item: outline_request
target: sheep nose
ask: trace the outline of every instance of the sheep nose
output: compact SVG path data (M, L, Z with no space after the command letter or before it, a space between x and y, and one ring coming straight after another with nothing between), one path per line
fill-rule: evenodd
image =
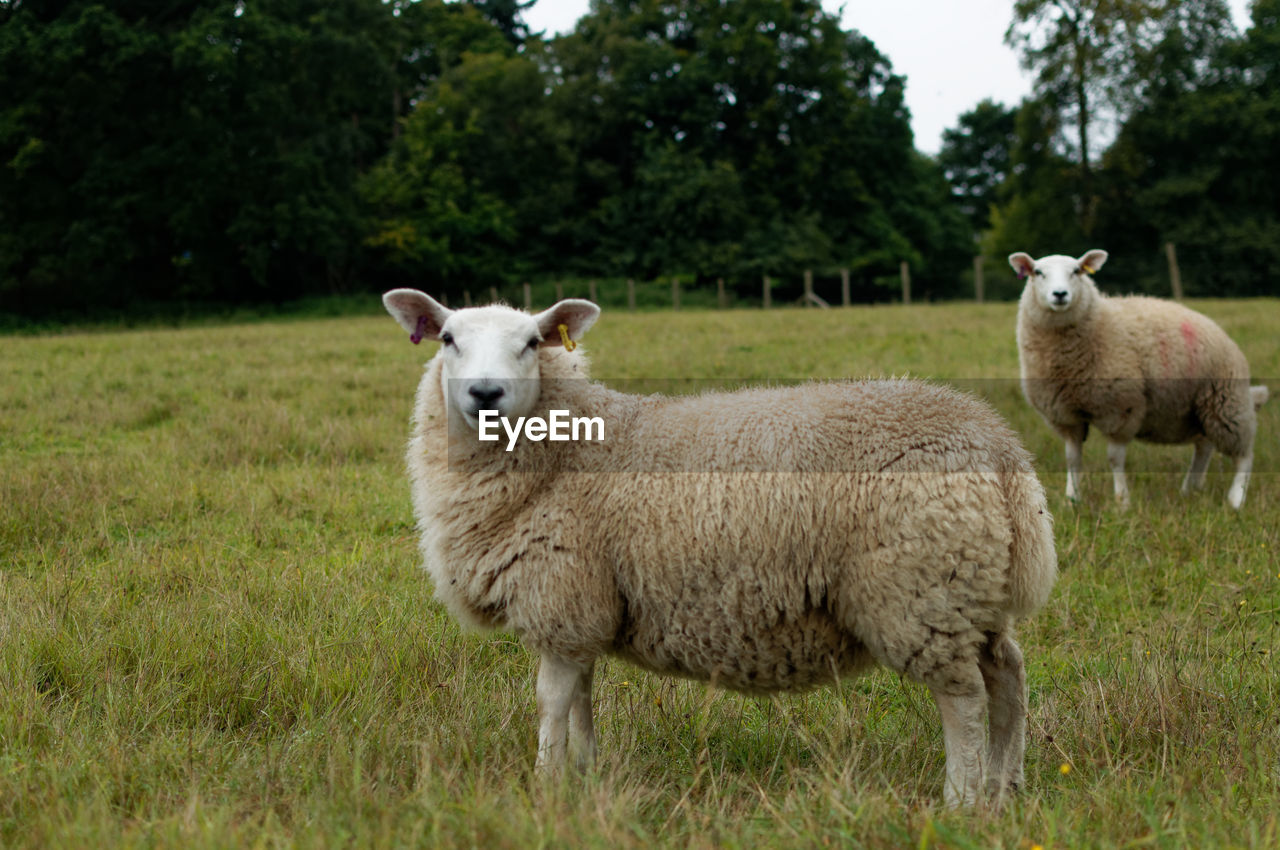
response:
M504 389L500 387L489 384L477 384L468 388L468 393L482 405L491 404L495 402L504 395Z
M1064 290L1052 291L1052 295L1055 300L1060 302L1065 301L1069 293Z

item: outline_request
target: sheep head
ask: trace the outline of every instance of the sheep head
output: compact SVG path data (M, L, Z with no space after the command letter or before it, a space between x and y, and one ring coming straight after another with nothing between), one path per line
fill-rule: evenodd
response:
M1106 251L1095 249L1078 258L1061 255L1051 255L1035 260L1025 253L1014 253L1008 257L1010 264L1020 277L1027 279L1026 289L1033 295L1035 303L1044 310L1053 313L1067 313L1073 306L1087 302L1089 295L1096 291L1094 285L1089 276L1101 268L1108 256Z
M476 433L480 410L495 410L503 417L514 419L530 414L541 393L538 348L564 345L564 340L578 340L599 317L600 308L588 300L564 299L546 310L533 315L501 304L452 311L422 292L411 289L398 289L387 292L382 299L389 313L408 331L414 343L424 338L437 339L443 344L435 356L441 359L441 388L452 420Z

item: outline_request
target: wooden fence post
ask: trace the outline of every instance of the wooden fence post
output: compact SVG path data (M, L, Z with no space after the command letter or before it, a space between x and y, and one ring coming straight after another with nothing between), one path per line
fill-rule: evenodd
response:
M490 303L497 303L499 300L498 290L497 290L496 286L491 286L489 290L490 292Z
M672 277L671 280L672 304L672 310L680 310L680 288L679 279L676 277Z
M769 275L763 275L763 308L767 310L771 308L771 283Z
M472 307L472 299L471 294L469 290L464 289L464 307Z
M842 306L847 307L851 305L850 278L850 270L847 268L840 268L841 284Z
M589 280L589 300L595 303L599 304L597 285L597 280L593 278Z
M524 281L523 286L523 294L524 306L527 311L532 311L532 296L530 283Z
M984 280L983 278L984 256L978 255L973 258L975 297L976 303L983 303L984 299Z
M627 301L628 309L632 311L636 310L636 302L635 283L633 278L626 278L627 296Z
M449 306L447 293L441 291L441 296L439 300L442 305L447 308Z
M902 285L903 304L908 306L911 302L911 283L909 265L905 260L900 263L900 274Z
M725 309L727 306L727 299L725 289L724 277L717 277L717 304L720 309Z
M556 301L558 302L564 299L563 283L557 280L555 284Z
M815 305L826 310L830 305L825 300L818 296L813 291L813 278L811 270L806 269L804 273L804 302L805 306Z
M1165 249L1168 262L1174 300L1182 300L1183 296L1182 284L1179 267L1176 254L1176 248L1173 242L1165 242Z

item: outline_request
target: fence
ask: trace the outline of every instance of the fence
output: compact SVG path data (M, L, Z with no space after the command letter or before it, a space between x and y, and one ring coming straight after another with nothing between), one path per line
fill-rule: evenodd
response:
M801 274L803 288L801 297L793 302L806 307L829 308L833 305L814 291L814 270L806 268ZM1182 281L1174 243L1166 242L1164 248L1173 299L1183 299ZM973 293L976 303L983 303L985 296L985 257L980 255L973 258ZM777 288L777 280L767 274L761 276L759 304L766 310L774 307L774 293ZM912 304L912 283L910 265L904 261L899 264L900 296L902 305ZM669 277L669 298L661 305L679 311L685 297L679 277ZM851 269L841 267L838 271L840 282L840 305L847 307L852 304ZM725 309L731 305L724 277L717 277L714 307ZM626 278L625 283L627 310L637 310L637 282L632 278ZM521 285L521 304L527 311L534 308L534 288L528 281ZM601 282L593 278L588 281L587 299L600 303ZM564 282L557 280L554 284L555 301L565 298ZM501 300L498 288L491 285L488 289L490 303ZM474 302L471 290L463 289L463 306L472 306ZM647 287L650 303L655 288L651 283Z

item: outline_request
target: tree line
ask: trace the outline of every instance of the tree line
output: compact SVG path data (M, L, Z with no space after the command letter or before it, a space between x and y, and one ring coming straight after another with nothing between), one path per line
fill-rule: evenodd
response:
M447 294L578 277L653 279L677 275L689 285L758 291L762 276L849 268L858 298L887 300L899 291L899 263L908 263L918 297L968 297L973 254L1072 252L1100 244L1133 288L1160 289L1162 242L1177 241L1189 295L1267 293L1280 222L1273 172L1280 134L1280 0L1258 0L1248 32L1236 33L1222 0L1016 0L1007 37L1036 73L1036 95L1015 106L984 102L962 117L936 158L914 148L902 78L871 41L811 0L597 0L572 33L554 38L528 31L521 14L533 0L0 0L0 312L25 313L185 302L252 303L411 284Z
M1246 32L1238 33L1225 0L1016 0L1006 40L1018 49L1035 79L1034 95L1016 106L984 101L960 117L957 127L946 132L940 158L990 267L1014 251L1079 254L1095 246L1110 251L1106 279L1115 290L1171 294L1165 246L1174 243L1186 293L1193 296L1280 295L1271 270L1280 259L1280 183L1273 178L1280 163L1280 0L1255 0ZM1006 277L1002 294L1008 297L1018 284Z

